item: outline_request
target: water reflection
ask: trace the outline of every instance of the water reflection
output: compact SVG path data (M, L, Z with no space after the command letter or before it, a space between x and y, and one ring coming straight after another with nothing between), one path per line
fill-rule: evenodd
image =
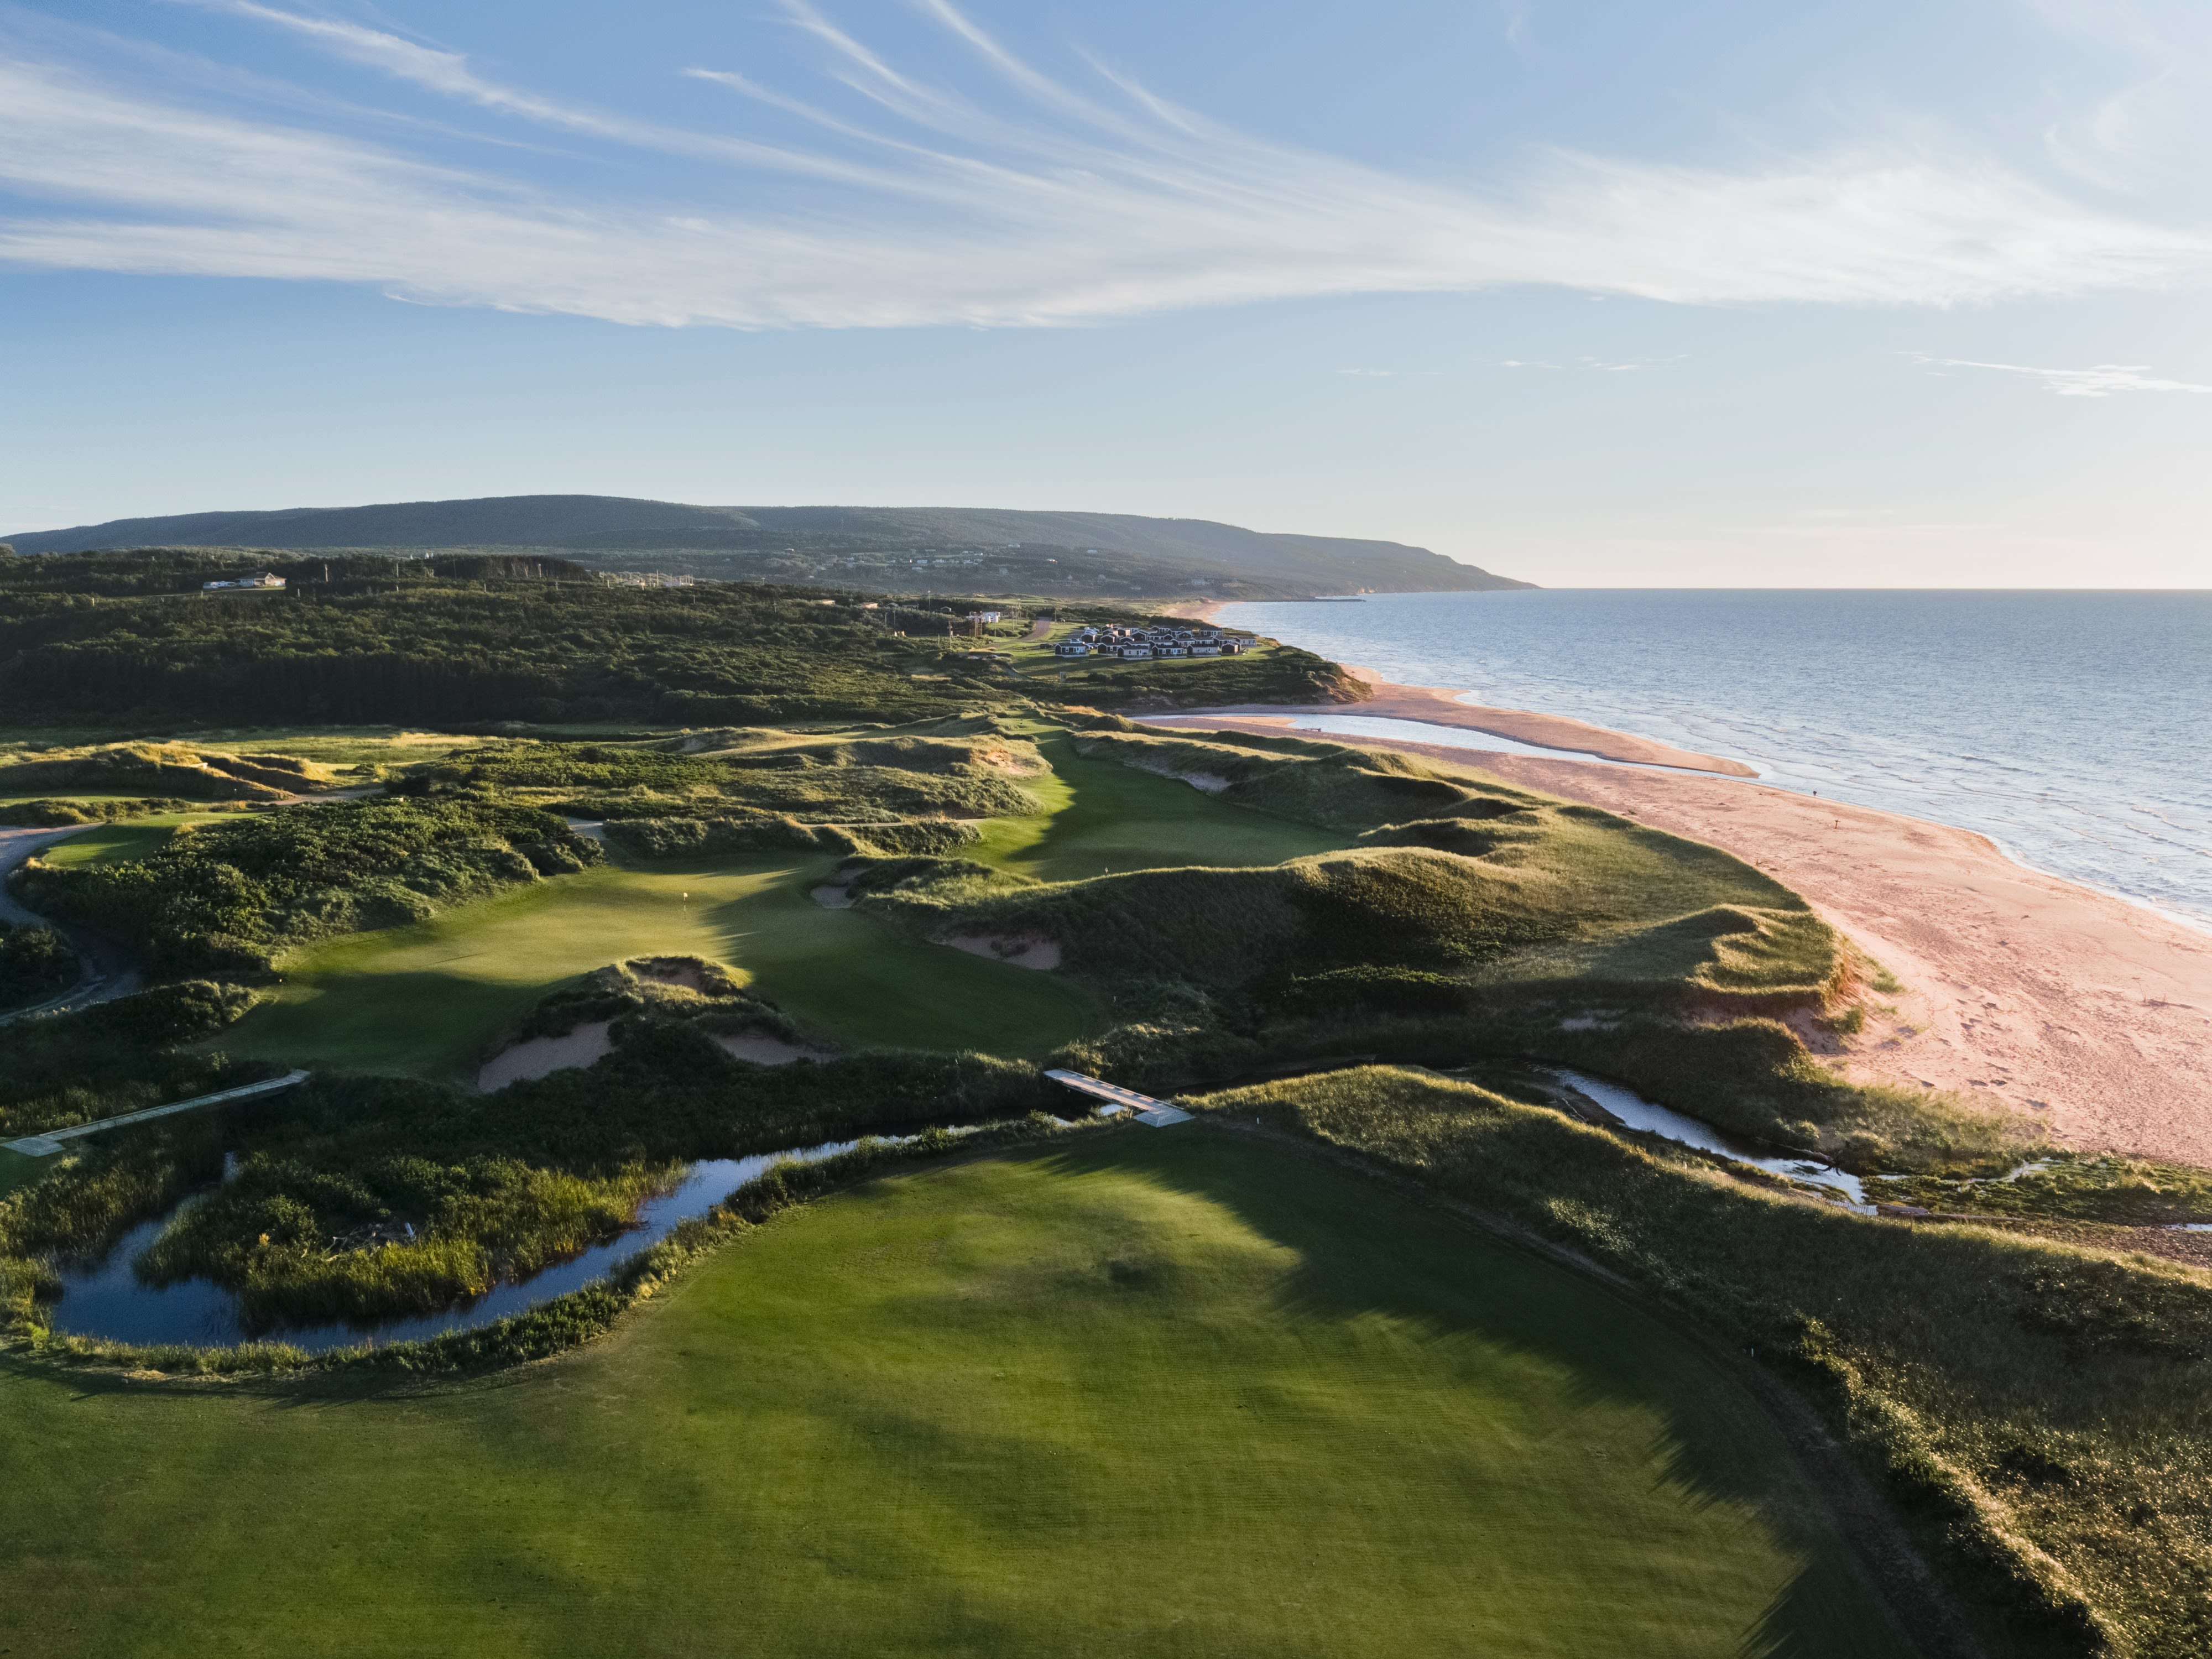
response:
M483 1326L582 1288L665 1238L681 1221L699 1216L781 1161L816 1162L851 1150L858 1141L842 1141L693 1164L678 1187L642 1204L632 1225L619 1237L523 1279L499 1285L482 1297L431 1315L254 1331L241 1318L235 1292L198 1278L155 1288L137 1279L135 1261L175 1218L206 1194L190 1195L171 1212L132 1229L97 1261L58 1265L64 1291L49 1312L55 1332L139 1345L224 1346L254 1340L283 1342L315 1354L345 1346L417 1340Z
M1650 1103L1626 1087L1565 1068L1547 1068L1553 1075L1584 1096L1626 1127L1656 1134L1686 1146L1778 1174L1801 1183L1825 1189L1866 1213L1873 1213L1860 1178L1821 1161L1798 1157L1778 1157L1729 1136L1699 1120Z

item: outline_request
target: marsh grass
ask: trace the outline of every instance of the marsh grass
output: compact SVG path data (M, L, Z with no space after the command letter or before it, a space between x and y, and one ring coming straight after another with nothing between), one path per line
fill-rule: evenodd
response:
M80 1123L206 1093L272 1073L258 1062L188 1049L185 1046L228 1027L251 1006L252 994L236 986L195 981L165 986L69 1013L18 1021L0 1027L0 1134L8 1137Z
M1643 1147L1469 1084L1380 1066L1213 1094L1194 1103L1225 1119L1261 1121L1370 1158L1626 1275L1745 1343L1819 1403L1862 1458L1879 1470L1963 1595L2005 1623L2007 1654L2109 1652L2177 1659L2212 1645L2212 1280L2186 1268L1966 1226L1932 1228L1869 1219L1734 1179L1662 1147Z
M1941 1212L2036 1219L2058 1219L2137 1226L2161 1226L2212 1222L2212 1170L2112 1154L2096 1156L2039 1148L2038 1164L1998 1178L1964 1180L1932 1174L1893 1177L1879 1182L1878 1197Z
M434 1310L617 1236L644 1198L672 1184L683 1164L951 1122L973 1123L1062 1103L1032 1066L986 1057L881 1054L769 1068L732 1059L709 1034L722 1010L707 1006L680 1019L652 1007L617 1020L614 1053L592 1068L518 1083L488 1097L407 1079L319 1079L243 1113L189 1118L88 1143L44 1180L0 1199L0 1259L88 1253L217 1178L225 1149L236 1155L234 1177L181 1212L144 1255L145 1273L156 1284L199 1275L238 1291L249 1325L392 1316Z
M957 1156L976 1156L1027 1144L1112 1132L1104 1119L1068 1125L1035 1113L954 1135L935 1127L899 1143L867 1136L847 1153L812 1163L780 1162L701 1216L681 1223L662 1241L621 1262L606 1278L517 1315L483 1326L420 1340L342 1348L313 1357L282 1342L210 1348L131 1345L46 1332L32 1323L18 1327L34 1353L139 1373L182 1376L356 1371L432 1374L487 1369L542 1359L604 1336L627 1310L671 1285L705 1257L778 1214L898 1167Z

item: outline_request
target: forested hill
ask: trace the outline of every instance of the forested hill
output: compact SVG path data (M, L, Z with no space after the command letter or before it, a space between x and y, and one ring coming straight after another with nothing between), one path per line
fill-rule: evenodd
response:
M0 706L10 725L131 727L140 734L216 725L419 724L471 730L501 722L689 726L788 721L908 721L1036 697L1124 709L1358 699L1364 690L1334 665L1304 652L1276 647L1230 658L1083 665L1071 684L1040 647L1024 672L999 647L1023 641L1030 625L1018 614L981 639L965 617L972 599L872 603L757 583L670 587L623 586L560 559L472 554L416 559L360 553L270 562L285 587L208 593L203 580L262 569L233 555L173 551L132 555L0 556ZM1060 604L1061 616L1116 621L1136 614L1111 605Z
M1522 588L1529 586L1413 546L1392 542L1261 532L1217 522L1117 514L950 508L708 507L598 495L532 495L267 512L213 513L131 520L2 538L26 555L142 547L219 546L298 550L391 549L549 551L605 568L663 568L724 579L817 581L874 591L901 591L930 586L1043 594L1186 592L1199 589L1223 598L1288 597L1328 593ZM932 583L928 578L946 566L963 574Z

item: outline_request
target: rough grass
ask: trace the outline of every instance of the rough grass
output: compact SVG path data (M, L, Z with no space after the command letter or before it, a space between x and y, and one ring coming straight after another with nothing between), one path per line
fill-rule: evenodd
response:
M1404 1070L1370 1068L1215 1095L1200 1103L1227 1117L1261 1121L1375 1158L1628 1274L1741 1340L1823 1405L1863 1457L1881 1469L1974 1603L2009 1621L1996 1651L2198 1655L2212 1637L2212 1281L2189 1269L1962 1226L1929 1228L1859 1218L1834 1207L1779 1196L1470 1085Z
M1936 1211L2036 1219L2060 1219L2143 1226L2212 1222L2212 1170L2113 1155L2094 1157L2049 1151L2036 1164L1999 1177L1961 1180L1929 1175L1882 1182L1880 1197Z
M109 794L179 797L200 800L271 800L302 792L333 787L340 781L327 768L294 756L273 753L238 754L198 750L185 744L139 742L0 756L0 794Z
M165 975L267 972L272 952L300 942L423 917L447 905L599 862L599 845L572 834L560 818L532 808L476 800L424 803L381 799L345 801L232 817L179 830L139 860L60 865L33 860L20 882L23 901L42 911L105 927L142 945L155 971Z
M1364 1182L1212 1136L1127 1133L1082 1146L895 1175L754 1228L586 1352L487 1385L398 1393L368 1379L343 1391L111 1386L24 1364L0 1371L0 1553L40 1587L8 1632L17 1656L101 1651L656 1654L695 1651L703 1632L758 1653L1364 1655L1491 1651L1593 1659L1780 1650L1811 1658L1900 1651L1773 1434L1737 1389L1682 1341L1573 1277L1400 1205ZM218 1468L233 1498L211 1524L204 1482Z
M71 1125L216 1091L264 1074L263 1067L188 1048L238 1019L252 999L238 987L188 981L73 1012L0 1025L0 1139Z

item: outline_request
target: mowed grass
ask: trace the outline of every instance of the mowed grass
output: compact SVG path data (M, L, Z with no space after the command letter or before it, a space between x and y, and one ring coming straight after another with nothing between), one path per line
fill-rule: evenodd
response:
M1638 1659L1776 1653L1869 1658L1904 1650L1772 1431L1733 1383L1678 1338L1577 1278L1469 1233L1346 1172L1201 1127L906 1173L787 1214L723 1252L593 1349L522 1372L434 1392L300 1395L236 1389L160 1390L0 1366L0 1552L16 1588L3 1641L20 1659L81 1653L440 1655L1470 1655Z
M301 951L284 963L285 983L219 1042L232 1052L298 1064L441 1075L471 1075L492 1042L550 989L599 966L639 955L691 954L725 961L811 1030L838 1042L1018 1054L1043 1054L1103 1023L1089 994L1053 976L908 938L860 912L823 910L808 895L835 867L832 857L785 855L625 867L618 864L547 880L409 927L349 937Z
M200 812L156 815L88 828L43 848L38 856L46 863L58 866L115 864L142 860L156 854L180 826L211 821L224 815Z
M1346 846L1346 837L1220 802L1182 781L1136 769L1115 760L1085 759L1065 733L1039 732L1037 746L1053 769L1050 777L1023 781L1048 809L1037 817L992 820L969 855L1044 882L1077 880L1109 872L1181 866L1262 866Z

